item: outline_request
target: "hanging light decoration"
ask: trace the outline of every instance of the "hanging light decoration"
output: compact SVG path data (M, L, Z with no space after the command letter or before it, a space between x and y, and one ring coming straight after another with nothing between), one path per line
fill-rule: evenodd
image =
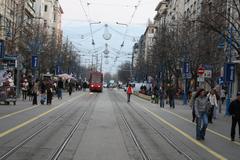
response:
M109 33L108 26L106 23L105 26L103 37L105 40L110 40L112 36L112 35L113 34Z
M105 50L102 52L106 55L108 55L109 54L108 45L109 44L105 44Z

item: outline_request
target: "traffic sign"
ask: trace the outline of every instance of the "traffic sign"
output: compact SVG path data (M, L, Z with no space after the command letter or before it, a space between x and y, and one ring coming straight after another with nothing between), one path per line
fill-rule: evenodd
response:
M37 68L38 64L38 56L32 56L32 68Z
M205 78L203 77L198 77L197 80L199 82L204 82L205 80Z
M204 77L207 78L212 78L212 70L205 70L204 73Z
M223 85L224 83L224 77L219 77L218 79L218 83L219 85Z
M206 70L202 67L199 67L198 70L198 75L203 75L205 71Z
M227 63L226 65L225 63L224 77L226 82L234 82L235 78L235 73L236 67L235 69L235 64L231 63Z
M189 62L184 62L183 72L186 74L190 73L190 66Z

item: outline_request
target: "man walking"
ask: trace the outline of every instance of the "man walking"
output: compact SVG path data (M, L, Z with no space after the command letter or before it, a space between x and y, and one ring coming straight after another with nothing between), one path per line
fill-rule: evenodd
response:
M197 125L196 126L196 139L199 140L203 140L205 139L205 135L208 124L208 111L210 104L210 103L207 97L204 89L200 89L196 94L195 105L194 103L196 118L197 116L196 121Z
M165 93L163 87L160 87L159 91L160 103L160 107L163 108L164 108L164 103Z
M231 135L231 140L234 141L235 139L235 133L236 125L238 122L239 134L239 139L240 137L240 90L237 94L237 99L235 99L235 100L231 102L229 110L229 112L232 117Z

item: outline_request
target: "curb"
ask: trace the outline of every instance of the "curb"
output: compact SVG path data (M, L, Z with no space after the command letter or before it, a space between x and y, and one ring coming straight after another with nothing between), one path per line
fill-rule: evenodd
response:
M150 101L151 99L151 97L144 94L138 93L134 93L134 95L145 100Z

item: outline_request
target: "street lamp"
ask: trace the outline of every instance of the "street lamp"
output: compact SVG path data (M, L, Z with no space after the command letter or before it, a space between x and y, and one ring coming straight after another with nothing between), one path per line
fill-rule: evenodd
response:
M92 25L99 24L102 22L100 21L98 22L93 22L89 23L90 27L90 30L92 38L92 45L95 46L95 43L93 37Z
M119 23L119 22L116 22L116 24L121 25L128 27L128 24L125 24L125 23ZM124 41L125 41L125 39L123 40L122 44L120 45L122 49L124 47ZM124 35L125 37L126 35ZM126 38L124 37L124 38Z

